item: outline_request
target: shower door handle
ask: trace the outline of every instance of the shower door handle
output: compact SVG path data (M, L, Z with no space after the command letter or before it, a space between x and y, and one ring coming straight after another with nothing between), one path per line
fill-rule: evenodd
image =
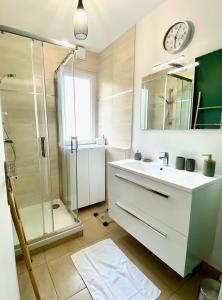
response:
M78 141L76 135L75 137L71 136L71 153L74 153L74 150L78 150ZM75 149L74 147L75 144Z
M46 155L45 142L45 137L41 137L41 147L42 157L44 157L45 159Z

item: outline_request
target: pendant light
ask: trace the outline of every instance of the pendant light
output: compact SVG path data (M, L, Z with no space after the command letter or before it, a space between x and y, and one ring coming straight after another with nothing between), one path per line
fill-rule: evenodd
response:
M79 0L78 3L76 10L74 14L74 34L76 39L79 40L84 40L87 38L88 32L88 21L87 14L84 8L82 0Z

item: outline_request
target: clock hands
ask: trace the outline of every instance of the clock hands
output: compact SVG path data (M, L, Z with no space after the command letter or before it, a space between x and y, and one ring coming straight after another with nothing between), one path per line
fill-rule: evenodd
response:
M176 44L178 37L178 35L182 26L180 25L178 30L177 31L177 32L174 38L174 46L176 49Z

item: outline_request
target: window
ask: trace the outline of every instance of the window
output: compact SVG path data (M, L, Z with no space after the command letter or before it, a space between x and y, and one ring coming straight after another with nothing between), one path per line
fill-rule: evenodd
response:
M73 90L73 77L69 75L64 75L64 86L66 102L65 116L66 122L66 141L69 141L71 136L76 135L80 144L89 143L95 141L95 79L95 75L87 72L76 72L74 79L74 93Z

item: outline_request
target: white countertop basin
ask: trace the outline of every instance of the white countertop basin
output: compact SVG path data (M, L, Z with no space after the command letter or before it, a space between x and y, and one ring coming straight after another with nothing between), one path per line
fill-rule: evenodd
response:
M221 180L222 176L208 177L204 176L201 172L190 172L183 170L178 170L174 168L162 166L162 165L155 162L149 162L137 161L133 159L126 159L128 160L123 160L111 162L109 164L123 170L127 170L131 172L157 180L163 183L167 183L176 186L185 190L190 191L201 187L207 184L211 184L218 180Z

